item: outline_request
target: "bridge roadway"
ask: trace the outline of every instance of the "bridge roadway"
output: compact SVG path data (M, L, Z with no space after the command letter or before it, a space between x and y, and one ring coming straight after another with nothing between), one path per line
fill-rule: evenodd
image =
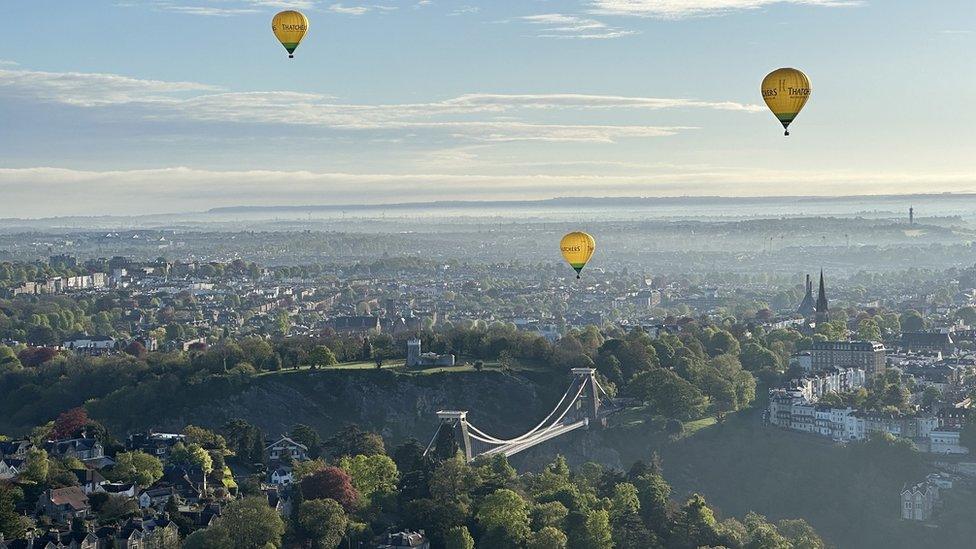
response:
M508 457L548 440L582 427L587 427L589 423L589 418L584 418L583 420L551 427L535 436L520 442L494 447L479 455L492 455L501 453Z

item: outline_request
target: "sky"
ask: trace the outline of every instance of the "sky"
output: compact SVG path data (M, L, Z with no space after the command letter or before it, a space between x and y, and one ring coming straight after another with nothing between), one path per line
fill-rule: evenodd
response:
M74 2L36 0L0 4L7 25L0 41L0 218L183 212L238 205L367 204L445 200L530 199L569 196L775 196L976 192L976 116L970 106L976 87L972 61L976 40L976 3L971 0L399 0L167 0ZM758 86L765 74L783 65L799 68L809 76L814 93L787 137L763 103ZM285 8L300 8L310 19L310 30L291 60L269 29L272 15Z

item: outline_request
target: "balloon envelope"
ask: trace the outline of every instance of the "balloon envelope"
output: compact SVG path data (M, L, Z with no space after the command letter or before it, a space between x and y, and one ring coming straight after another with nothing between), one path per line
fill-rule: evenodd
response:
M763 80L761 88L763 98L769 108L786 129L804 107L811 93L810 81L804 73L797 69L791 68L780 68L768 74Z
M300 12L292 10L286 10L275 15L272 22L272 29L276 37L289 53L289 57L293 57L294 52L307 32L309 27L309 22L305 15Z
M562 239L560 245L561 252L565 260L575 269L579 276L580 272L592 256L595 250L595 241L592 236L584 232L572 232L565 235Z

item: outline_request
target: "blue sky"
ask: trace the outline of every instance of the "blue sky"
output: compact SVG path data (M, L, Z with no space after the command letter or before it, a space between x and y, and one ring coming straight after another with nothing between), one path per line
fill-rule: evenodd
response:
M0 11L9 22L0 45L0 214L8 217L184 211L239 204L371 203L447 199L545 198L555 196L790 195L976 191L976 117L968 105L976 90L971 58L976 44L976 1L881 0L601 0L383 1L170 0L69 2L36 0L5 3ZM780 66L800 67L811 78L814 95L786 138L762 103L758 84L766 73ZM309 15L311 30L291 61L270 33L270 18L282 7L297 7Z

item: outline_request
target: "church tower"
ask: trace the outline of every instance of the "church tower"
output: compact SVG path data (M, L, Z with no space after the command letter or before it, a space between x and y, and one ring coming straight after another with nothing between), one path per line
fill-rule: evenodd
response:
M818 324L822 322L829 322L828 304L825 289L825 284L823 271L821 268L820 276L818 297L815 308L816 312L816 321Z
M807 319L812 318L815 313L815 302L812 293L812 281L810 275L807 273L805 283L805 295L798 308L797 313Z

